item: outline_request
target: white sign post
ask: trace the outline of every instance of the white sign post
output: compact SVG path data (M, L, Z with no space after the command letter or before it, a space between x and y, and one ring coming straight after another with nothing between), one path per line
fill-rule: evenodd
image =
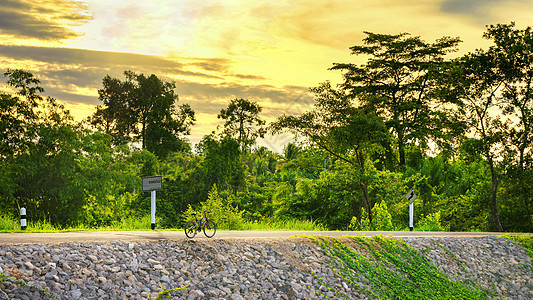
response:
M155 222L156 200L156 191L158 190L162 190L162 176L153 176L149 177L146 177L142 178L142 182L143 192L147 192L150 191L151 193L151 227L153 231L155 228Z
M27 228L26 211L26 210L24 207L20 209L20 221L21 229L24 230Z
M405 198L409 201L409 227L410 231L413 231L414 226L413 222L414 214L414 201L417 197L417 196L412 189L406 194Z

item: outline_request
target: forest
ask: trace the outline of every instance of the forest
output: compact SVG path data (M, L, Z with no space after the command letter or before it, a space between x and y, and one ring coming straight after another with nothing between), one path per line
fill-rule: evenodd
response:
M149 76L126 70L123 78L104 77L98 93L101 103L87 120L76 121L57 99L44 96L45 90L38 78L29 70L9 69L3 74L8 88L0 93L0 217L17 220L21 206L26 208L29 221L44 221L58 227L81 226L93 228L132 218L142 219L150 214L150 194L142 191L142 177L160 175L163 179L163 190L157 192L157 229L181 228L191 211L210 209L220 228L242 230L245 224L277 220L309 221L331 230L408 230L409 204L405 196L412 189L415 193L415 230L533 232L533 34L531 26L521 30L511 23L487 26L483 36L493 45L462 55L457 55L461 39L447 36L430 43L408 33L382 34L366 32L363 42L350 48L351 55L366 57L366 63L332 62L332 72L342 72L343 82L335 86L326 81L310 90L314 96L314 106L301 115L282 115L268 125L262 117L262 106L251 99L228 99L228 106L217 115L223 124L194 146L186 139L196 121L195 112L189 104L179 102L175 84L153 74ZM299 138L287 144L281 154L256 144L267 133L280 134L286 131Z

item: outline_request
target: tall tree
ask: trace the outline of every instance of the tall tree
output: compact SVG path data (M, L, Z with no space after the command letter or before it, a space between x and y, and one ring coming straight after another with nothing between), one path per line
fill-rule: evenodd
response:
M217 117L224 120L225 120L223 134L236 139L239 142L242 153L245 153L255 142L258 137L264 137L266 131L263 127L266 122L258 116L262 109L262 107L255 102L245 99L232 99L227 108L221 110Z
M367 155L377 148L381 142L389 138L383 121L372 112L368 112L363 108L355 106L351 98L342 90L337 90L331 87L330 83L326 82L315 88L311 89L315 94L315 106L313 110L298 116L290 116L284 115L272 124L273 131L277 132L287 129L298 135L306 137L310 143L324 150L334 157L348 163L357 169L359 176L359 188L363 196L363 201L366 211L370 212L372 205L368 192L365 165L367 161ZM371 213L368 219L372 219Z
M221 190L230 190L235 192L245 187L245 171L242 163L240 159L241 155L238 142L234 139L226 137L218 140L211 135L206 135L197 146L199 152L205 156L202 166L205 186L209 191L215 183Z
M186 103L177 108L175 104L179 97L174 93L175 86L173 82L166 82L153 74L147 77L143 74L137 74L131 71L124 71L126 79L123 81L107 76L103 79L103 88L99 90L99 99L104 103L97 110L90 120L95 127L113 136L113 143L121 144L133 141L140 141L143 149L146 149L164 158L170 151L177 151L186 148L185 143L181 140L180 135L190 134L190 127L195 123L195 114L191 107Z
M502 107L504 115L510 116L510 120L514 121L514 126L509 126L508 131L509 142L504 145L508 148L507 164L511 182L516 182L518 195L520 200L518 208L525 212L523 222L528 223L529 227L533 226L531 222L532 206L531 196L532 186L526 182L533 183L533 49L533 30L531 26L524 29L515 29L515 23L491 25L487 29L483 37L494 41L494 45L489 48L488 52L496 62L496 70L503 79Z
M33 137L29 136L28 125L35 123L38 119L38 113L37 108L43 99L39 94L45 91L40 85L40 80L36 78L33 74L27 71L18 69L14 70L8 70L4 74L7 79L8 85L17 90L14 95L6 92L0 92L0 159L8 157L19 153L25 150L31 142Z
M444 37L433 43L426 43L418 37L413 37L406 33L393 35L365 32L367 36L363 41L363 45L350 47L353 55L368 55L369 59L365 64L360 66L350 63L335 63L331 70L343 70L344 82L341 86L348 92L349 96L355 99L383 118L387 127L396 136L399 159L399 165L403 167L406 163L406 147L410 144L416 143L420 146L425 147L431 135L441 132L439 126L443 124L441 107L431 97L433 86L432 76L439 66L445 62L444 57L447 53L455 50L460 40L456 38Z
M472 151L481 154L489 166L491 177L491 217L489 223L489 230L503 231L499 215L499 208L497 197L499 179L496 164L496 159L501 156L500 152L502 148L502 139L504 135L504 125L499 115L497 114L501 99L499 97L502 91L503 83L502 77L498 74L494 57L484 50L479 50L468 54L456 60L454 65L449 71L447 75L449 79L448 97L460 99L463 103L460 109L462 114L470 129L469 138L464 144L466 148L468 144Z

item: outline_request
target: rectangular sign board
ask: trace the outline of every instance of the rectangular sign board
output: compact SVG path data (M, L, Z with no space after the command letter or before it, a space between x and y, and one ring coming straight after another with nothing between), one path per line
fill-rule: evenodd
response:
M143 192L153 191L162 190L162 176L152 176L148 177L143 177L142 180L142 186Z

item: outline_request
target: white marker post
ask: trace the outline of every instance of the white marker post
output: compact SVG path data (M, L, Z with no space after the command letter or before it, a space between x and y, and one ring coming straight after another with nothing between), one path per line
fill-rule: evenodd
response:
M413 190L411 190L406 194L405 198L409 201L409 227L410 231L413 231L414 225L413 219L414 217L414 201L417 197Z
M156 200L156 191L158 190L162 190L162 176L153 176L149 177L144 177L142 180L143 188L143 192L147 192L150 191L151 193L151 227L153 231L155 228L155 222Z
M21 229L24 230L27 228L27 222L26 218L27 218L26 214L26 210L24 207L20 209L20 217L21 217L20 221Z
M409 227L410 231L413 231L414 226L413 222L414 210L414 203L410 203L409 206Z
M157 191L153 190L151 192L151 229L154 230L155 228L155 220L156 202L156 192Z

